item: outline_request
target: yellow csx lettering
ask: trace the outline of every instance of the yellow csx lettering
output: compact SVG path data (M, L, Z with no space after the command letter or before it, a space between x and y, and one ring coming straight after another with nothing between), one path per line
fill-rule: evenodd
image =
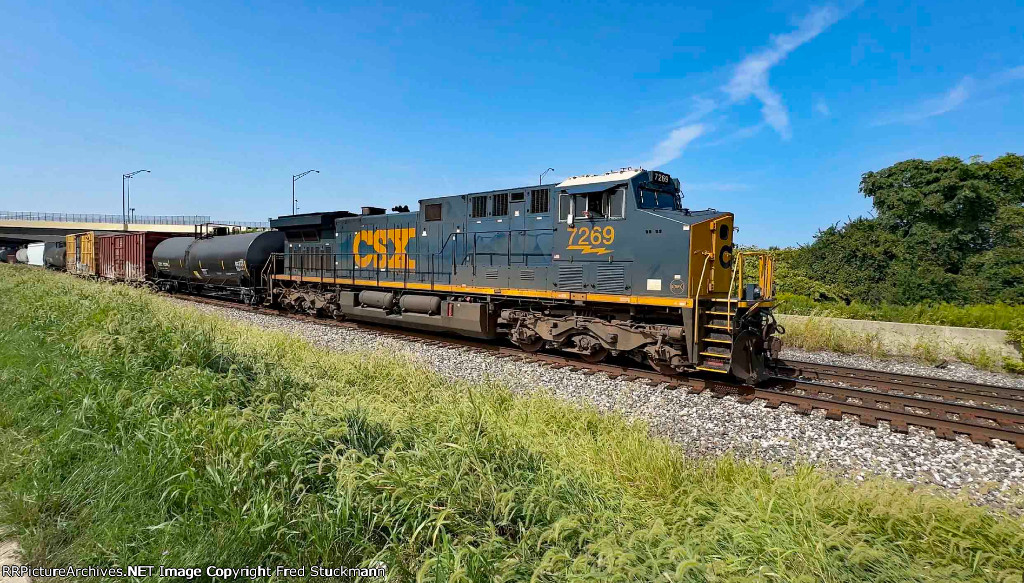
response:
M362 230L354 234L353 245L354 262L356 266L364 268L373 267L410 270L415 269L416 261L406 256L406 249L410 239L416 236L416 228L398 228L382 230ZM372 247L373 253L365 253L362 248L364 244ZM393 247L393 251L389 252L388 247L389 241Z

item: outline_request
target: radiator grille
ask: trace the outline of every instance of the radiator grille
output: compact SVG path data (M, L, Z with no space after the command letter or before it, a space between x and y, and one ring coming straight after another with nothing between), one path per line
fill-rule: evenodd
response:
M485 268L484 275L485 279L490 280L498 280L498 268Z
M535 271L531 269L522 269L519 274L522 281L531 281L535 280Z
M560 266L558 273L558 288L562 290L583 290L583 270L582 266Z
M624 266L620 265L602 265L597 268L597 274L596 291L604 293L620 293L625 291L625 279Z

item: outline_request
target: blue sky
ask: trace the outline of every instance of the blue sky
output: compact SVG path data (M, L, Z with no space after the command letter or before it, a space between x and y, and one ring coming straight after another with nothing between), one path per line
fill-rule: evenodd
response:
M734 211L742 243L785 245L809 242L818 228L868 212L870 204L856 191L860 175L906 158L980 155L987 159L1024 147L1024 6L1010 2L878 2L815 4L786 1L717 3L690 8L673 3L419 3L399 4L175 2L165 4L7 1L0 4L0 210L120 213L120 174L143 167L153 171L133 180L133 204L139 214L205 214L224 219L261 220L290 211L291 174L314 168L321 170L297 182L301 211L412 204L421 197L531 184L545 168L554 167L550 180L642 163L681 178L688 206Z

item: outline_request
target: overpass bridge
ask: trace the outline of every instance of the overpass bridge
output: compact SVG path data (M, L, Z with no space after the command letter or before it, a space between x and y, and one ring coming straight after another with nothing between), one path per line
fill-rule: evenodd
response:
M213 221L209 216L197 215L131 216L126 224L122 215L58 213L20 212L0 211L0 245L19 245L32 242L49 242L64 241L64 235L86 231L115 232L129 231L134 232L145 231L191 235L195 233L195 225L211 223L259 229L269 229L269 222L221 221Z

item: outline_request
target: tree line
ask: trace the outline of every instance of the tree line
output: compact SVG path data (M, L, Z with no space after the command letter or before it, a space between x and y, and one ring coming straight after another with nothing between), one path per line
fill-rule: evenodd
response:
M858 301L875 304L912 304L935 301L956 304L993 303L1024 304L1024 157L1009 153L987 163L976 156L966 162L956 157L944 157L931 161L912 159L861 176L859 192L872 199L873 215L819 231L811 244L780 251L779 291L825 300Z

